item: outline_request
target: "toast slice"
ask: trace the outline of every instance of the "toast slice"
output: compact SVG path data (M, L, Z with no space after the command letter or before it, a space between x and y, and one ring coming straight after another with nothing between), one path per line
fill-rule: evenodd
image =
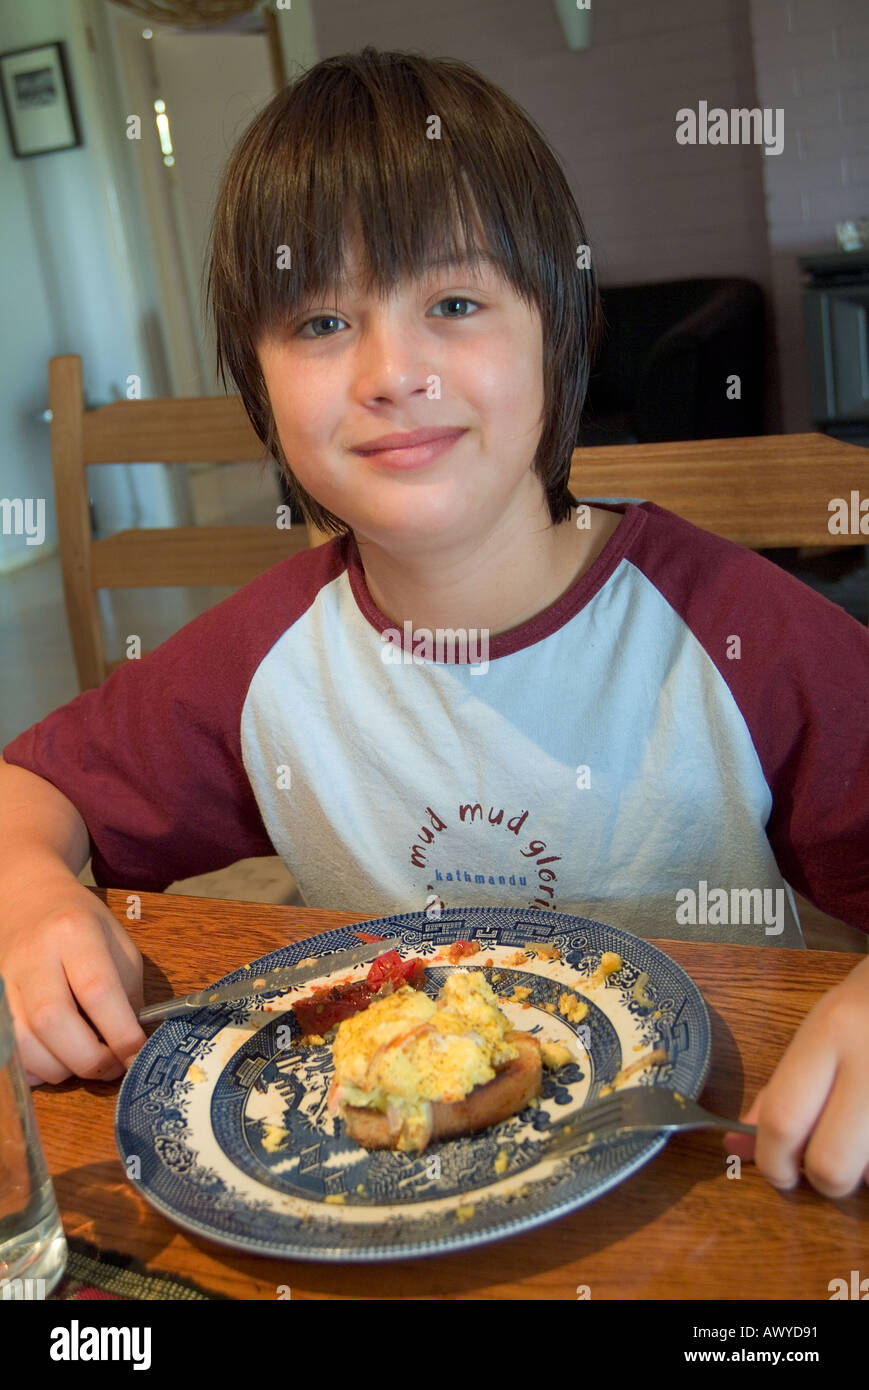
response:
M451 1102L431 1102L431 1141L478 1132L518 1113L542 1090L542 1062L540 1044L535 1036L521 1031L512 1031L506 1035L507 1040L519 1048L519 1055L504 1065L489 1082L477 1086L463 1099ZM348 1136L364 1147L370 1149L397 1148L401 1129L400 1119L392 1125L387 1114L373 1108L342 1105L339 1112L345 1123Z

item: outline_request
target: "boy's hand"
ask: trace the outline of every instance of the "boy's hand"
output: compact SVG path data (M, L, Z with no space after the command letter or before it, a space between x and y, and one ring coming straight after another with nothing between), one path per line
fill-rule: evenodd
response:
M810 1011L791 1041L770 1081L761 1089L748 1112L740 1118L759 1127L755 1136L729 1132L723 1137L727 1152L751 1159L772 1185L788 1190L799 1185L801 1160L810 1183L819 1192L834 1199L849 1196L869 1175L869 958L854 969L842 983L832 988Z
M24 1069L31 1086L47 1082L57 1084L72 1075L98 1080L117 1080L147 1038L134 1013L143 1005L142 953L107 907L71 875L68 879L28 897L25 912L19 899L10 920L0 920L0 965Z

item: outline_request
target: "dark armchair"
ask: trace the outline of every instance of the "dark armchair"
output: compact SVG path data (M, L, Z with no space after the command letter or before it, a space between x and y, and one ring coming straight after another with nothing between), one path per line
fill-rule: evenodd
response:
M604 337L592 369L579 443L583 446L757 435L764 433L764 303L762 291L753 281L736 278L698 278L655 283L601 288L604 314ZM727 380L736 374L741 380L741 399L727 399Z

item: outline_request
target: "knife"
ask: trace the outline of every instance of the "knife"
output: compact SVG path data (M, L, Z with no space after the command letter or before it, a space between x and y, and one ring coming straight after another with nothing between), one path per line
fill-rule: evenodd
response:
M199 1009L215 1007L251 996L265 996L305 982L322 974L349 968L359 963L373 960L385 953L401 946L401 938L394 937L323 955L307 965L277 968L267 973L248 977L239 981L162 1001L145 1007L137 1013L137 1020L142 1023L185 1014Z

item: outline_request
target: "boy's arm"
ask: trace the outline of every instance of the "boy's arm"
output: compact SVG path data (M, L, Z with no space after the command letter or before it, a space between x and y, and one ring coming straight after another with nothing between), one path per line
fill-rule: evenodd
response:
M94 881L101 887L162 892L174 881L217 870L246 857L275 854L244 764L241 742L242 711L263 645L270 650L271 626L263 639L255 620L275 606L280 612L272 627L285 625L279 589L273 605L274 581L245 587L265 594L254 603L243 589L187 625L144 658L126 661L99 687L85 691L0 748L6 761L48 782L76 807L88 831Z
M83 818L69 799L50 783L26 769L7 763L0 755L0 889L38 873L55 871L63 875L64 869L77 877L89 858L89 836Z
M121 1074L127 1061L146 1040L134 1010L142 1004L142 960L140 952L111 911L76 878L88 859L90 839L84 820L70 800L49 782L0 758L0 966L24 1067L31 1083L62 1081L72 1074L108 1080Z

